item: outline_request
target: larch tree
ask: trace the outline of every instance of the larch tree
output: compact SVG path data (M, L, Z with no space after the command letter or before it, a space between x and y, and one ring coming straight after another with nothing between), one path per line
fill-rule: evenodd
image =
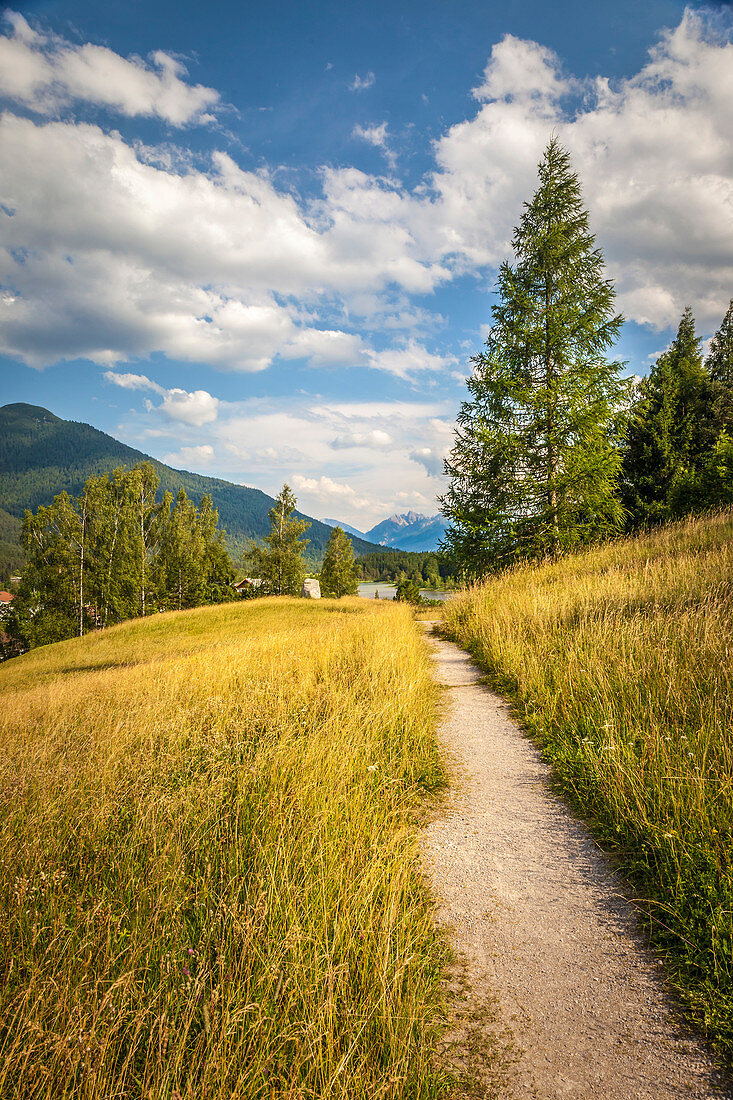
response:
M492 325L483 351L472 359L473 371L467 382L470 397L460 408L454 444L445 466L450 485L440 504L449 524L444 543L466 575L475 576L522 558L540 558L592 540L618 527L623 516L615 491L620 460L617 430L627 386L620 376L620 364L607 358L623 322L615 312L613 283L604 277L604 259L591 234L578 180L566 151L554 137L548 144L538 168L539 185L512 237L515 263L504 262L498 276L498 301L492 308Z
M358 591L358 580L351 539L347 536L341 527L338 526L332 530L325 553L320 576L321 595L338 598L347 595L356 595Z

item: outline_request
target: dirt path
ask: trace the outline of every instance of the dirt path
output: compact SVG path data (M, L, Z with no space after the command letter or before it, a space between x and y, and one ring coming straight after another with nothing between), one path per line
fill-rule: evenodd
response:
M469 984L480 995L494 993L521 1052L507 1096L607 1100L658 1100L731 1096L715 1086L714 1066L700 1043L675 1022L657 964L645 948L633 915L607 862L587 832L548 787L548 769L538 751L509 717L507 705L478 682L480 674L462 649L432 636L438 680L449 687L451 704L441 727L442 737L462 776L441 815L426 831L426 854L439 903L439 919L450 928L453 944L466 959Z

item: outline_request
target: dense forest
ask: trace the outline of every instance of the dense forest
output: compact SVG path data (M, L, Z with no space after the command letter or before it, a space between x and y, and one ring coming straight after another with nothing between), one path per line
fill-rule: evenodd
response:
M422 586L433 587L449 587L456 578L455 565L447 555L437 552L410 552L397 549L385 548L361 555L356 563L360 579L364 581L378 581L397 582L404 574L413 578Z

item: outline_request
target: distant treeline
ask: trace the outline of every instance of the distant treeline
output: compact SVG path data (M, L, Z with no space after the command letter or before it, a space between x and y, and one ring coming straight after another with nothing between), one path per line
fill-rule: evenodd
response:
M78 498L63 492L34 514L26 511L21 538L27 561L6 627L13 653L162 610L190 608L233 598L233 569L224 544L224 532L218 528L218 514L207 494L197 507L182 490L175 498L168 491L158 498L159 479L152 465L146 462L129 469L116 469L110 474L89 478Z
M385 549L359 556L356 563L362 581L375 581L396 582L407 575L422 585L436 587L443 585L449 585L456 579L456 567L445 554L433 551L423 552L409 552L392 548Z

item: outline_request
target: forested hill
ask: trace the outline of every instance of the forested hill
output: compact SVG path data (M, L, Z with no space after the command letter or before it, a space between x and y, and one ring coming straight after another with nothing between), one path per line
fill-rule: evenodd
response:
M9 404L0 408L0 509L21 519L26 509L36 510L40 505L50 503L54 496L64 490L73 495L78 494L89 477L102 474L120 466L131 467L143 461L151 461L160 479L160 490L175 494L182 488L197 504L203 494L209 493L219 513L220 523L226 530L230 552L237 555L247 538L261 538L269 532L268 513L275 501L260 490L172 468L86 424L64 420L43 408L25 404ZM305 516L310 521L308 555L314 559L322 556L331 533L330 526ZM354 537L354 553L365 553L379 549L375 544Z

